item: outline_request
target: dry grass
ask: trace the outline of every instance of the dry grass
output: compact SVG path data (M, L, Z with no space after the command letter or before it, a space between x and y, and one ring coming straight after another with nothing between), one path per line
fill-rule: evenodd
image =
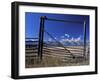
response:
M53 54L51 50L50 50L44 54L43 55L43 59L40 61L38 57L34 56L36 57L26 57L26 61L25 59L26 62L25 67L28 68L43 67L50 67L65 66L78 66L85 65L89 65L89 53L87 58L83 58L82 55L81 57L71 58L63 56L64 55L66 54L62 53L64 54L58 54L54 52ZM78 48L78 49L80 52L80 54L83 52L79 50L81 47L73 47L69 48L71 47L66 47L71 50L73 50L70 52L76 53L76 51L71 48L75 48L74 49ZM64 49L60 50L63 51L63 50ZM26 54L27 56L27 53ZM60 55L62 56L59 56Z
M27 58L26 61L26 68L30 68L39 67L51 67L64 66L78 66L85 65L89 65L89 58L86 59L82 58L73 58L75 59L71 58L67 58L62 60L62 59L58 57L46 56L44 57L43 57L42 61L39 61L38 58L34 57L33 58L29 58L25 57Z

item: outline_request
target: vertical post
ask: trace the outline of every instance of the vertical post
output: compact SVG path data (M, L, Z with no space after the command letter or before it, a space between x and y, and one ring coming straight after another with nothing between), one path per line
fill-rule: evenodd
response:
M83 55L85 58L86 54L86 18L84 16L84 51Z
M38 54L39 60L42 60L42 58L43 54L42 56L43 50L42 52L43 48L43 42L44 30L44 22L46 17L45 16L41 16L40 19L40 24L39 37L39 41Z
M40 17L40 24L39 35L39 39L38 52L38 57L39 58L38 61L40 58L41 50L40 52L41 48L41 34L42 22L42 20L43 22L42 17Z

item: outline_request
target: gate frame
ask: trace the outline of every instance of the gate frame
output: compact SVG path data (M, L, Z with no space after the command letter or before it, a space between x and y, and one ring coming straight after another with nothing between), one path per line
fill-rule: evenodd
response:
M82 24L83 22L84 31L83 29L84 35L83 33L84 37L84 44L83 48L84 46L83 51L83 57L86 58L86 17L84 15L84 22L76 21L75 21L61 20L48 18L45 16L41 16L40 19L40 24L39 35L39 39L38 52L39 61L42 61L43 55L43 44L44 34L45 20L57 21L64 22L77 23L81 23ZM74 58L75 58L75 57L74 56Z

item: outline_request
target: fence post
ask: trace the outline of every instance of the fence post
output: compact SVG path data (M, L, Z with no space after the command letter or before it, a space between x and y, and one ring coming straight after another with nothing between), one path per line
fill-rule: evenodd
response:
M43 42L44 30L44 24L46 17L47 16L41 16L40 19L40 24L39 37L39 43L38 47L39 45L38 50L38 55L40 62L42 60L43 52Z
M84 55L82 56L86 57L86 17L84 17Z

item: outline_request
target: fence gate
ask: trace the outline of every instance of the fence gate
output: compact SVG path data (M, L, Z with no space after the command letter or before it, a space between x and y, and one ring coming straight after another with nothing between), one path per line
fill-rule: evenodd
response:
M43 58L43 50L48 50L48 48L47 49L46 48L44 49L43 44L46 47L46 45L43 40L44 40L44 33L46 33L52 39L61 47L63 48L63 51L65 51L65 53L69 53L70 57L72 57L73 59L76 58L77 56L64 46L60 41L56 40L56 38L52 36L52 34L48 32L47 30L45 30L45 23L46 21L54 21L54 22L77 23L77 24L83 24L84 25L84 30L83 30L84 31L84 34L83 37L84 37L83 54L82 57L84 57L85 58L86 57L86 20L84 15L84 22L80 22L80 21L69 21L69 20L60 20L60 19L53 19L53 18L49 18L45 16L42 16L40 17L39 43L38 43L39 45L38 45L38 56L40 61L42 61L42 58ZM58 51L59 51L59 48ZM47 45L48 46L48 45ZM49 49L50 50L50 49Z

